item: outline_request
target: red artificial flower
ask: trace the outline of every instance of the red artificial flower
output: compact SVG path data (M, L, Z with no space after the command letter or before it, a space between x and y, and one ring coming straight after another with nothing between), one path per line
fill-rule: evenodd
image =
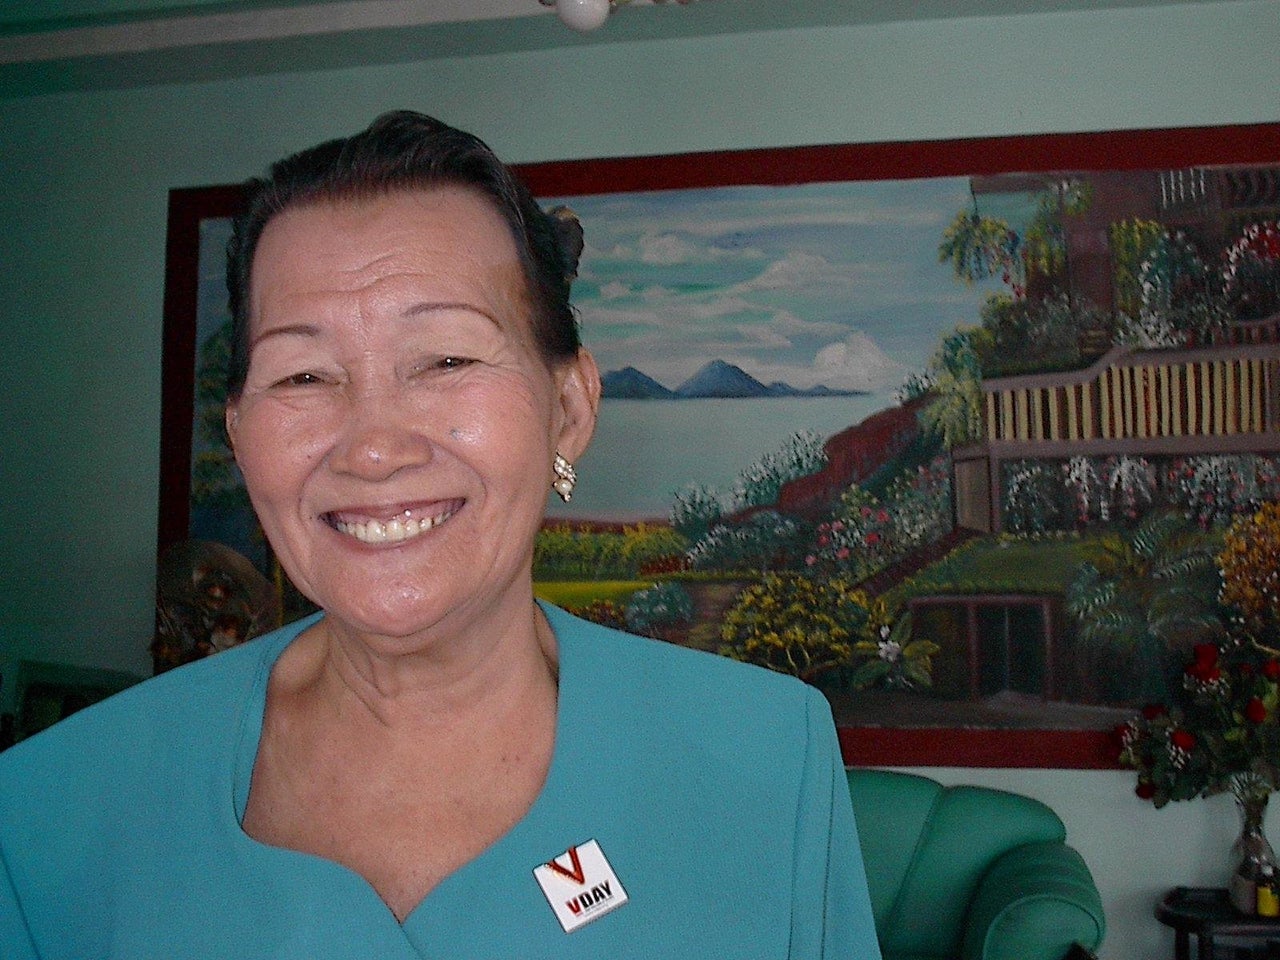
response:
M1280 680L1280 660L1270 659L1263 664L1261 670L1262 674L1269 680L1274 681Z
M1147 780L1139 779L1135 788L1135 793L1141 800L1150 800L1154 797L1156 790L1155 786L1151 781Z
M1244 709L1244 715L1252 724L1260 724L1267 718L1267 710L1261 699L1257 697L1252 697L1247 703Z
M1142 708L1141 713L1142 717L1149 721L1154 720L1166 715L1168 711L1164 705L1160 704L1148 704Z
M1196 666L1211 667L1216 664L1219 656L1219 650L1216 644L1210 643L1201 643L1195 645L1193 649L1194 661Z
M1170 741L1173 746L1179 749L1189 752L1194 749L1196 743L1196 739L1193 734L1183 729L1175 729L1170 736Z
M1196 662L1186 668L1185 673L1203 684L1214 684L1221 678L1221 670L1216 665L1209 663Z

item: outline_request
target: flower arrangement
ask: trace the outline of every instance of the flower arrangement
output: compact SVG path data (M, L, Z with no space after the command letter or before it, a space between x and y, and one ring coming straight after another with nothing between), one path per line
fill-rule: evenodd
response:
M1217 562L1222 576L1221 603L1233 612L1222 643L1195 644L1192 662L1185 668L1176 704L1151 705L1118 729L1121 763L1138 771L1136 794L1160 807L1168 802L1231 791L1265 796L1280 788L1280 595L1280 503L1266 503L1251 515L1236 518L1225 534Z
M1252 640L1232 640L1222 647L1212 643L1197 644L1183 675L1182 695L1174 706L1151 705L1118 729L1121 763L1138 771L1136 794L1162 808L1167 802L1240 790L1242 782L1270 792L1280 788L1280 657Z

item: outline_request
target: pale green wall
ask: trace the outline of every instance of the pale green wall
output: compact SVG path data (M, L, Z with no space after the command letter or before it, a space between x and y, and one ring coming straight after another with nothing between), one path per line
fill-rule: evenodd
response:
M384 108L421 108L481 134L512 161L781 145L1280 121L1280 17L1272 0L979 19L936 21L617 44L193 85L0 100L0 502L8 508L0 533L0 661L28 657L144 672L152 614L159 408L159 371L166 190L240 179L286 151L356 128ZM1131 777L1114 772L947 771L945 779L984 779L1045 797L1058 808L1098 876L1113 926L1107 958L1167 957L1170 941L1151 919L1152 898L1168 883L1210 881L1230 842L1230 810L1223 802L1183 804L1156 814L1130 797Z

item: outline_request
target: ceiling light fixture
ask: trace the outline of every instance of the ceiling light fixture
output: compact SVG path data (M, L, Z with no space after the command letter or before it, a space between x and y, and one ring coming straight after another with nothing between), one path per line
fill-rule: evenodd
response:
M630 2L630 0L538 0L542 5L555 8L557 15L562 22L571 28L580 32L589 32L602 26L617 7ZM693 0L673 0L682 6L689 4ZM650 0L657 4L665 4L669 0Z

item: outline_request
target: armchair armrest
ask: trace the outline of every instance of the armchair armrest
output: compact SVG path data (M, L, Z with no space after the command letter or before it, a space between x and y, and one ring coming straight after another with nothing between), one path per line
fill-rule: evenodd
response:
M1099 893L1086 864L1075 850L1058 841L1025 844L1010 850L995 861L979 883L965 922L961 960L1060 960L1075 943L1096 950L1105 934L1105 920Z

